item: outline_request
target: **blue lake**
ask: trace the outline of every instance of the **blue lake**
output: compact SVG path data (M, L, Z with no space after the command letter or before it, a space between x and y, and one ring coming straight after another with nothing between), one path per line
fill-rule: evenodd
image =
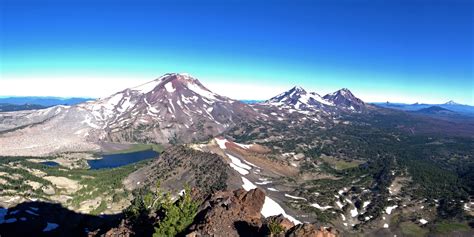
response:
M53 167L60 165L56 162L51 161L47 161L45 162L41 162L41 164Z
M117 154L103 155L101 159L93 160L89 160L87 161L91 169L96 169L113 168L122 166L144 160L158 157L159 153L152 150L144 150L146 151L141 151L121 154Z

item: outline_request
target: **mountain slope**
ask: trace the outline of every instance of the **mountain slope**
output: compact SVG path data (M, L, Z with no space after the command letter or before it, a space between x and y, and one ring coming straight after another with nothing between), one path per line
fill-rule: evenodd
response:
M314 92L308 92L303 88L295 86L291 89L276 96L262 104L265 105L288 110L291 112L295 111L306 114L309 112L316 112L321 115L328 115L340 112L359 112L367 110L364 102L355 96L347 89L342 89L322 97L318 94Z
M431 115L453 115L457 114L455 112L444 108L439 106L430 106L432 107L425 108L415 111L417 113Z
M316 109L320 109L331 106L335 106L331 102L327 101L320 97L317 93L313 92L308 92L301 87L296 86L291 89L276 96L267 101L268 104L277 106L290 107L294 109L307 110Z
M337 106L340 107L354 111L361 111L365 109L365 103L361 100L353 95L351 91L346 88L344 88L330 94L325 95L323 98L331 102Z
M34 104L24 104L20 105L7 103L0 103L0 112L18 111L25 110L30 110L43 109L47 107L45 106Z
M259 114L250 106L235 100L215 94L202 85L198 80L186 74L171 73L137 87L129 88L105 98L68 107L53 107L48 109L19 113L0 113L1 124L0 131L0 155L45 155L60 151L83 151L100 149L97 143L102 141L129 142L179 143L203 140L223 132L240 120L258 118Z

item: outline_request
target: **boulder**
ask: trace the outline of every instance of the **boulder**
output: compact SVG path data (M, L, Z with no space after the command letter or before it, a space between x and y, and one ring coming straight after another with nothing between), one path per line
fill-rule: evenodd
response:
M265 198L265 193L260 189L254 189L247 192L243 189L239 189L234 191L221 191L216 193L205 201L201 210L196 217L193 223L188 230L188 236L257 236L262 224L261 210L263 206Z
M335 237L337 236L337 232L330 228L327 228L321 227L318 229L313 225L312 224L304 223L305 224L300 224L295 226L289 230L287 232L285 236L290 237Z

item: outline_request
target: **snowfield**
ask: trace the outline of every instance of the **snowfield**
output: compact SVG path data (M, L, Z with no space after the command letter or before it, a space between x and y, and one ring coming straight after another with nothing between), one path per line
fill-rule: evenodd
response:
M393 210L398 207L398 205L394 205L394 206L385 207L387 208L385 210L388 215L390 215Z
M265 199L263 207L261 213L264 217L267 217L281 214L287 218L291 221L296 224L300 224L301 222L286 213L282 207L276 202L272 199L266 196ZM241 177L244 184L241 186L247 191L257 188L257 186L255 185L247 179L243 177Z
M43 229L43 232L48 232L53 230L59 227L59 225L55 223L53 223L47 222L47 226Z

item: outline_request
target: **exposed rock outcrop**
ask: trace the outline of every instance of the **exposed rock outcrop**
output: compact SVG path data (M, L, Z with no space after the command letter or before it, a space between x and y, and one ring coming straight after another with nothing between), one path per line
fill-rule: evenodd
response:
M258 232L262 224L262 220L260 212L263 206L265 198L265 193L259 189L254 189L247 192L243 189L239 189L234 191L228 191L218 192L209 198L204 204L202 210L198 215L194 223L189 229L189 233L188 236L248 236Z
M320 237L333 237L337 236L337 232L331 229L317 228L311 224L305 224L295 225L290 221L281 215L265 218L260 214L265 200L265 193L259 188L247 191L240 189L233 191L224 191L218 192L207 199L201 207L201 209L194 222L188 229L186 237L213 236L263 236ZM274 233L276 228L279 233Z
M295 226L289 230L287 232L285 236L288 237L336 237L337 235L336 231L330 228L327 229L321 226L318 230L314 225L311 224L306 223Z

